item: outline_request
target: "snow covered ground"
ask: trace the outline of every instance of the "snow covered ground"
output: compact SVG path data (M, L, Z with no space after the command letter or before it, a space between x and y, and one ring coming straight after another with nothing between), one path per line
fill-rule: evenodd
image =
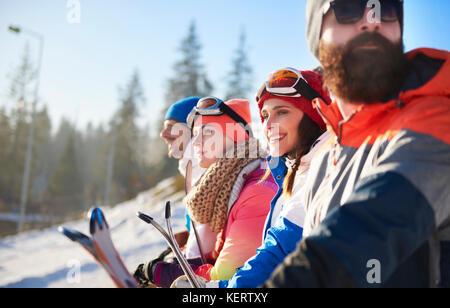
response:
M13 288L17 287L36 288L114 287L113 283L106 273L82 247L63 236L57 231L57 226L41 231L32 231L9 237L0 240L0 288ZM111 229L111 234L116 247L130 272L134 271L137 265L156 257L167 246L162 236L151 226L143 222L136 217L136 212L141 211L148 214L164 226L164 210L165 202L169 200L172 202L173 227L175 232L183 228L185 211L181 201L185 192L175 192L172 186L175 179L169 178L151 190L140 194L136 199L123 203L111 208L102 208ZM78 230L89 235L89 223L87 218L82 220L65 223L65 226ZM74 271L79 270L79 275L74 275ZM79 277L79 281L74 281L73 277Z

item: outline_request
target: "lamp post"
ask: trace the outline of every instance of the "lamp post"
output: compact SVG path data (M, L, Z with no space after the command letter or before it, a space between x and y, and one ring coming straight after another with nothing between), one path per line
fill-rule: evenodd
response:
M28 193L29 181L31 170L32 153L33 147L35 125L36 113L36 107L39 95L40 75L41 66L43 54L44 44L44 37L40 34L33 31L16 26L9 26L8 29L10 31L18 34L23 33L27 34L34 38L38 40L40 44L39 53L39 57L37 69L36 74L36 83L34 93L34 99L32 104L31 125L30 125L25 162L24 174L22 184L21 196L20 203L20 214L18 224L18 232L22 232L25 218L25 210L27 201Z

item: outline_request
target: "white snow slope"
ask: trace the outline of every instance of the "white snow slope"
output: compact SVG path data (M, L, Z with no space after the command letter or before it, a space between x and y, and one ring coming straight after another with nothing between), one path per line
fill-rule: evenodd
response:
M86 287L91 288L116 287L106 273L80 245L71 241L57 231L57 226L41 231L32 231L9 237L0 240L0 288L73 288ZM141 193L136 199L123 203L111 208L102 208L111 230L112 239L128 270L132 273L138 264L146 262L158 256L167 246L162 236L151 226L137 218L136 212L141 211L148 214L165 227L164 214L165 201L172 201L173 228L175 232L182 229L185 222L184 216L185 210L181 202L185 192L175 192L169 188L175 179L169 178L151 190ZM64 225L89 235L89 220L85 219L66 223Z

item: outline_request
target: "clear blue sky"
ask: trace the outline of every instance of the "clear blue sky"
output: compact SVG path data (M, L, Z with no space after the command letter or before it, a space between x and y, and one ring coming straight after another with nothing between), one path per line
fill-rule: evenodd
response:
M192 20L196 21L199 39L203 47L202 51L203 63L217 90L212 94L221 97L224 93L226 73L230 70L230 64L242 28L246 29L249 59L254 70L254 86L255 92L269 72L282 67L312 68L318 64L308 51L305 38L305 0L208 0L79 0L81 7L80 24L72 24L67 21L69 10L66 6L68 0L0 0L0 44L2 51L0 59L0 103L4 105L9 81L6 77L20 61L25 43L28 39L33 57L37 58L37 43L25 35L15 35L7 31L8 24L20 25L41 33L45 36L45 47L41 78L41 98L48 107L55 127L63 116L77 122L83 128L89 120L94 123L107 122L118 105L118 86L126 84L135 68L139 70L148 104L142 110L141 122L155 122L162 107L167 79L172 76L172 66L180 57L177 50ZM407 50L423 46L450 50L449 20L450 0L405 0L405 41Z

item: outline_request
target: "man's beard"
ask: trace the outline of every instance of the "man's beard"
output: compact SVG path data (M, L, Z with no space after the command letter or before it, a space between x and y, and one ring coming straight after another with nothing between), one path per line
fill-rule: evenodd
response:
M327 45L321 41L319 45L319 55L320 61L324 68L325 73L324 78L326 84L330 89L333 95L349 103L368 104L379 102L385 102L398 92L405 77L406 69L406 58L404 54L402 41L397 43L393 43L380 34L367 32L357 37L342 47L338 46ZM369 44L379 47L377 49L371 50L357 48Z

